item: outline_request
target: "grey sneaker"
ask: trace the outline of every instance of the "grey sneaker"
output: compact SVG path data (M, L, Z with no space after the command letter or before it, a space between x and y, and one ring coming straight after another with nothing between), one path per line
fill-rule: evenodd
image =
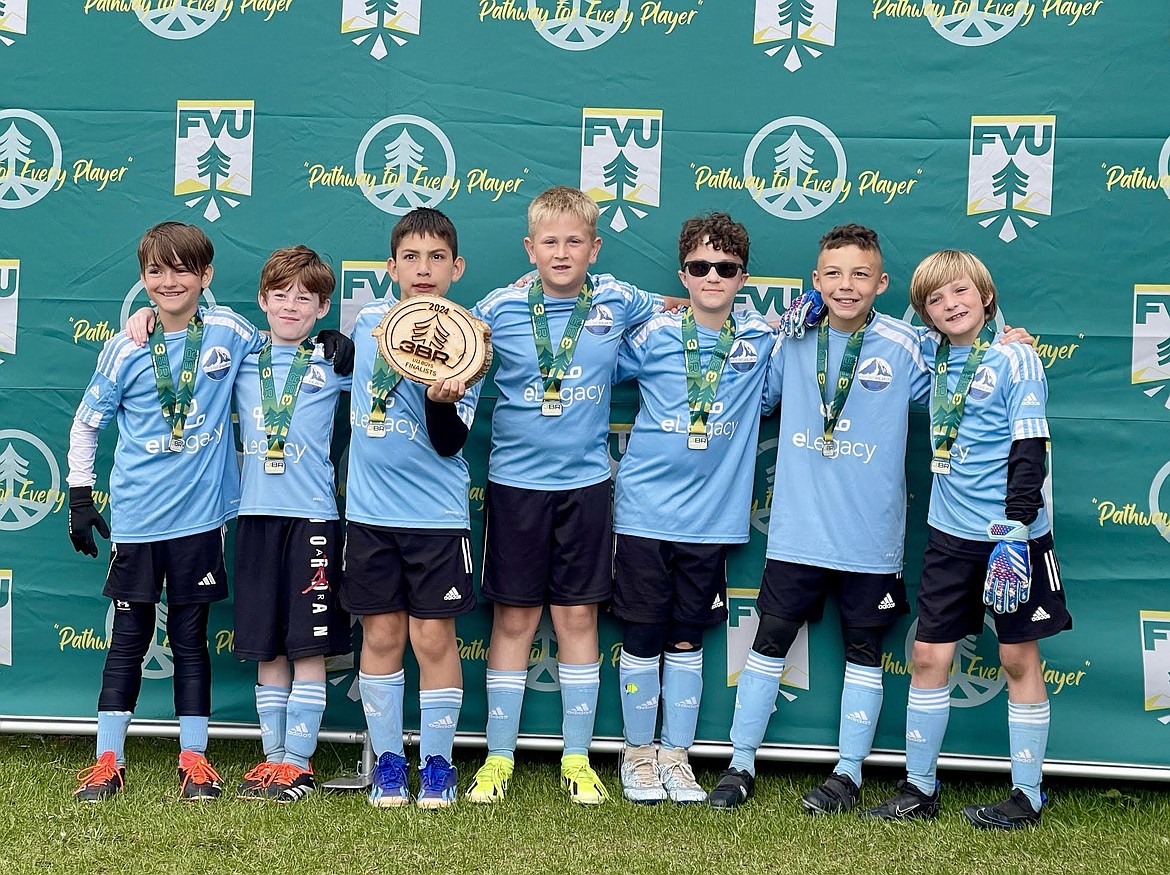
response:
M676 803L685 804L701 803L707 801L707 793L696 780L689 762L686 749L681 748L659 749L657 764L658 776L670 800Z
M657 804L667 799L667 793L659 777L655 748L651 745L626 746L623 751L620 772L623 794L627 800L639 804Z

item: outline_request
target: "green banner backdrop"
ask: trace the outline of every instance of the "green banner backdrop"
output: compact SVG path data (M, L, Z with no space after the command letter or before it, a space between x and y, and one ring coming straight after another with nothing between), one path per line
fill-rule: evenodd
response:
M829 226L855 220L880 230L892 283L879 308L903 316L909 275L919 258L944 245L972 249L987 262L1001 289L1003 317L1036 333L1051 387L1052 473L1048 491L1075 629L1043 646L1054 717L1049 757L1072 762L1166 765L1170 716L1169 488L1170 356L1170 99L1164 90L1170 21L1164 0L906 2L884 0L0 0L0 715L55 718L92 716L110 625L109 604L99 596L106 565L73 553L66 537L65 476L68 427L101 345L143 301L134 246L145 227L168 218L201 224L216 243L216 277L207 297L259 320L254 294L260 266L271 249L304 241L332 261L340 286L326 324L349 329L360 306L386 293L388 230L414 205L438 205L457 222L468 269L452 296L467 305L526 269L522 246L527 201L552 183L580 184L602 207L600 268L653 290L676 291L676 232L687 215L725 209L749 226L754 245L742 304L774 316L808 281L819 237ZM751 640L770 500L777 426L766 422L760 445L751 542L731 559L731 619L709 637L700 740L726 742L736 677ZM794 646L769 742L811 746L835 745L842 662L835 622L822 622ZM999 756L1006 750L1005 683L991 633L959 648L947 752ZM215 720L252 722L252 667L231 659L231 607L214 609ZM535 646L523 732L557 734L560 723L552 632L543 626ZM461 729L483 732L488 608L459 622L467 689ZM876 744L901 750L911 628L904 623L885 642L887 705ZM926 422L918 414L908 463L911 491L906 573L915 581L924 538L927 475ZM147 662L140 716L171 714L171 663L161 627ZM353 658L333 664L327 726L361 729ZM470 443L473 525L480 530L493 387L486 388ZM616 628L604 626L601 735L620 736ZM613 406L612 456L620 459L637 399L624 391ZM104 500L114 435L102 436L97 493Z

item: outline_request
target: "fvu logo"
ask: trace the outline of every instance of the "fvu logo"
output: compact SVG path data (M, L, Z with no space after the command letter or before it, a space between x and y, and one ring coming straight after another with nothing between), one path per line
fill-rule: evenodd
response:
M663 112L656 109L611 109L583 108L580 188L599 204L601 213L608 216L611 229L619 233L628 227L627 210L639 219L647 217L649 209L660 206L662 128Z
M801 69L803 63L802 56L811 59L820 58L825 48L834 46L838 0L756 0L753 40L754 45L771 46L764 51L769 58L784 53L783 66L791 72Z
M1164 711L1170 708L1170 612L1142 610L1139 614L1142 649L1144 684L1144 711ZM1158 718L1162 724L1170 723L1170 715Z
M737 295L734 304L734 309L748 309L757 311L769 321L778 320L790 304L803 290L803 281L797 278L761 277L751 276Z
M1153 285L1139 284L1134 286L1134 298L1131 384L1142 387L1147 397L1156 398L1170 383L1170 285ZM1170 396L1165 401L1166 408L1170 410Z
M27 0L0 0L0 45L13 46L17 37L27 35Z
M16 343L20 273L20 261L15 259L0 259L0 353L16 353Z
M179 100L177 104L177 127L174 195L185 198L187 207L195 207L206 201L203 217L214 223L221 215L220 202L234 208L252 194L253 157L254 100L201 101Z
M1030 228L1035 227L1040 219L1051 215L1051 208L1056 116L1052 115L1032 116L972 116L971 129L967 214L976 217L984 228L998 227L998 237L1005 242L1012 242L1018 235L1016 221Z
M340 313L341 331L347 335L351 335L359 312L365 305L385 299L391 292L392 284L386 262L368 261L343 261L341 267L341 308Z
M380 61L388 54L384 35L399 46L406 46L408 36L417 36L420 32L421 0L342 0L341 25L341 34L350 38L354 45L362 46L368 42L371 56Z

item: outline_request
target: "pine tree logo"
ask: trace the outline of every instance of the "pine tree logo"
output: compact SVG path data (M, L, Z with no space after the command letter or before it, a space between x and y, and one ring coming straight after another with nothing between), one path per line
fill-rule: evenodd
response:
M219 0L212 9L201 9L190 7L181 1L165 7L161 4L142 4L153 8L135 9L138 21L154 35L170 40L185 40L197 37L205 33L222 18L227 8L227 0Z
M768 46L764 53L769 57L782 56L785 69L794 72L801 69L805 60L819 58L826 48L834 46L837 14L837 0L756 0L753 39L753 44Z
M0 0L0 43L4 46L14 46L17 37L27 35L27 6L28 0Z
M190 207L203 206L203 217L212 223L220 218L223 206L234 208L251 195L253 166L254 100L202 101L179 100L177 106L176 165L174 195L185 198L185 204Z
M581 175L580 188L598 203L601 214L608 217L610 228L619 233L629 227L630 217L645 218L650 208L657 208L660 202L662 121L662 111L657 109L608 109L587 107L583 109Z
M368 46L370 54L374 59L380 61L388 54L387 40L401 47L406 46L409 36L417 36L420 32L421 0L342 0L341 21L341 33L355 45Z
M433 350L443 351L450 336L450 332L443 327L441 323L439 313L435 312L429 319L412 326L411 339L414 344L426 346Z
M1164 404L1166 409L1170 411L1170 393L1165 392L1170 385L1170 284L1136 284L1134 288L1134 301L1132 335L1132 358L1131 383L1139 387L1146 396Z
M1055 116L977 116L972 119L967 213L978 218L980 225L997 231L997 236L1007 244L1016 239L1022 230L1035 227L1041 220L1051 215L1052 180L1055 145Z
M0 429L0 531L15 531L28 528L38 523L52 511L60 495L60 472L56 461L46 444L38 437L20 429Z
M62 171L62 148L57 134L44 118L28 110L9 109L0 111L0 209L20 209L36 203L53 190Z
M558 48L568 51L588 51L603 44L624 28L629 10L629 0L563 0L539 2L535 0L527 0L528 19L541 37Z
M979 10L979 0L972 0L966 3L968 11L954 12L955 7L962 8L962 3L942 2L938 6L952 9L949 13L928 16L931 28L946 40L962 47L976 47L991 44L1003 38L1020 24L1029 9L1028 3L995 4L1003 8L1013 10L1006 14Z
M846 181L847 163L842 143L831 130L816 120L804 117L787 117L770 122L754 136L745 154L743 174L751 196L761 208L782 219L803 220L819 215L838 201ZM761 160L765 155L771 160Z
M381 120L366 133L359 145L355 160L355 173L377 182L362 187L363 195L379 209L393 215L402 215L418 207L437 207L452 191L456 181L456 164L454 151L450 141L440 128L428 120L415 115L396 115Z

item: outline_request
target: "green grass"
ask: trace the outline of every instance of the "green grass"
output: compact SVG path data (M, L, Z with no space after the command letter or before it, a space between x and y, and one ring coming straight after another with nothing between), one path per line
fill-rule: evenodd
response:
M0 735L0 873L120 873L390 873L397 872L598 873L852 873L1101 873L1164 872L1170 869L1170 797L1155 787L1134 788L1087 782L1051 784L1049 806L1041 829L1016 833L976 833L961 816L961 805L1006 796L1006 779L975 781L958 774L944 775L944 813L936 823L874 824L852 817L810 818L800 810L799 796L823 775L764 763L752 802L736 813L720 813L703 806L633 806L617 798L595 810L571 806L559 790L556 758L523 753L506 801L497 807L461 804L451 811L374 810L361 795L317 795L288 807L229 799L195 805L176 800L175 741L133 738L128 742L128 784L124 795L104 805L82 805L71 800L75 772L92 762L92 739ZM256 743L212 741L211 758L232 789L259 753ZM314 762L321 779L346 771L358 755L355 747L323 745ZM873 773L863 790L863 803L875 804L892 792L896 773ZM620 793L612 756L595 758L612 792ZM698 761L700 780L710 787L722 763ZM465 783L479 763L474 755L457 761Z

